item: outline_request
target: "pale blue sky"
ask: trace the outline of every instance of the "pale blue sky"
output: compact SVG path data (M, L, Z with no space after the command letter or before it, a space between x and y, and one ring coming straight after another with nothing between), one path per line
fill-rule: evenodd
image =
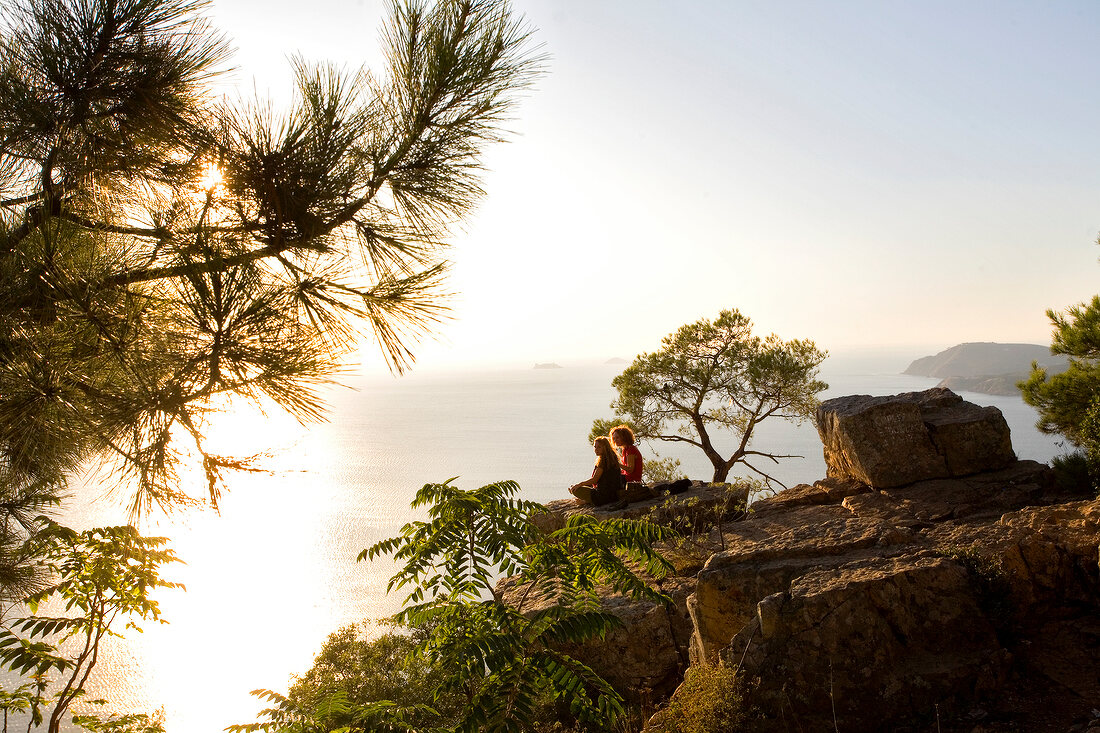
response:
M761 332L813 340L836 353L852 346L909 345L925 350L965 341L1050 341L1045 309L1076 304L1099 290L1100 162L1100 5L1093 2L701 2L517 0L551 58L548 72L518 111L513 142L489 152L488 200L454 240L454 320L419 351L424 369L481 361L516 363L629 357L657 347L662 336L683 324L734 306L752 318ZM374 0L316 0L306 3L215 0L212 17L238 45L239 80L279 97L289 78L287 58L291 53L380 69L377 34L384 7Z

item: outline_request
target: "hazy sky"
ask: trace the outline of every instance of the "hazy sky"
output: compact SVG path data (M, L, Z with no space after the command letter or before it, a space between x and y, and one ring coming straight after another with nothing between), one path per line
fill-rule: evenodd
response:
M418 351L421 369L484 361L515 363L633 357L682 324L735 307L753 319L759 332L812 340L837 353L853 346L912 345L924 350L966 341L1050 342L1045 309L1075 304L1098 292L1100 212L1100 3L1088 2L783 2L615 0L516 0L551 58L544 76L519 109L512 141L488 154L487 200L453 240L454 319ZM385 6L375 0L214 0L213 19L237 44L238 80L278 98L289 83L289 54L381 69L377 37Z

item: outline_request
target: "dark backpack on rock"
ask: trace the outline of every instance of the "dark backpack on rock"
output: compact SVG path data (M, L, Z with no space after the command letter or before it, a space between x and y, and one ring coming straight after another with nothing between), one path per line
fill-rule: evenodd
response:
M666 492L671 495L683 493L692 487L692 481L686 478L671 482L659 482L653 486L653 491L658 494Z
M619 500L623 502L629 503L651 499L657 494L653 489L639 482L627 482L622 490L619 491L618 496Z

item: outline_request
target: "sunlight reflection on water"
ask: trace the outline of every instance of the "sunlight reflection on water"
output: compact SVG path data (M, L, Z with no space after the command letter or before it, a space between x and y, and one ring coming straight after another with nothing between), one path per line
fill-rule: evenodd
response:
M252 721L259 706L247 693L258 686L285 691L291 673L305 671L328 633L345 624L394 612L397 600L385 598L385 584L392 571L388 563L356 564L357 551L385 537L409 517L408 498L391 496L388 487L410 485L388 481L399 460L374 453L340 436L341 429L330 424L307 429L277 417L268 422L248 414L221 417L210 433L215 450L276 450L265 464L271 472L235 474L217 512L185 511L143 523L143 533L170 536L174 550L186 563L163 568L164 577L186 584L187 592L161 591L158 595L168 626L154 625L107 650L98 680L126 710L152 710L163 704L171 733L220 729L230 723ZM87 497L101 493L86 485L73 491L81 499L68 510L68 521L79 528L125 521L124 497L87 501Z

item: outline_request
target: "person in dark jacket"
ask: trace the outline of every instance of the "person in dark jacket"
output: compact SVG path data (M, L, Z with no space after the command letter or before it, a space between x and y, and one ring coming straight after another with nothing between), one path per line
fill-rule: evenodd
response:
M598 506L617 502L619 489L623 488L623 480L618 457L609 438L600 436L593 443L596 460L591 478L574 485L568 489L580 502Z

